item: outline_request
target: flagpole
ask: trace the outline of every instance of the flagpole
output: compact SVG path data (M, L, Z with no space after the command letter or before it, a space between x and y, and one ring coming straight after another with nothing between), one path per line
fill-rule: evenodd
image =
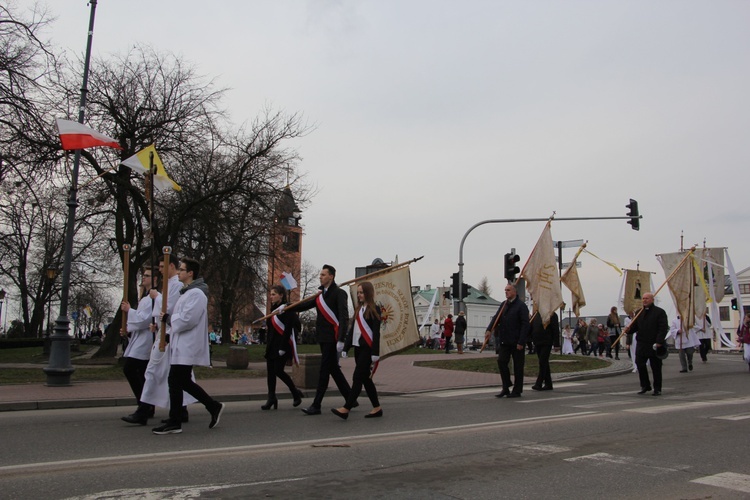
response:
M696 247L693 246L666 279L658 288L653 294L654 298L672 278L680 268L684 265L686 261L694 252ZM612 345L612 347L616 346L627 333L629 327L626 327ZM645 308L641 307L631 322L631 325L640 316L644 309Z
M352 279L339 284L338 286L341 287L349 285L356 282L365 280L381 274L392 272L407 266L422 259L425 256L421 256L399 264L358 277ZM297 302L290 304L284 308L284 311L288 311L292 308L315 299L322 292L318 292L313 295L307 297ZM275 315L278 314L278 309L266 315L253 321L253 324L257 323Z
M71 375L75 371L70 361L70 321L68 317L68 308L73 245L75 226L75 215L77 204L77 187L81 152L78 148L75 152L73 169L71 173L71 185L67 204L69 208L67 221L59 316L56 321L54 332L49 338L51 342L50 348L49 365L42 370L46 373L46 385L56 387L69 386ZM97 0L89 0L90 12L86 52L84 62L83 80L81 89L78 122L84 124L89 69L92 47L94 25Z

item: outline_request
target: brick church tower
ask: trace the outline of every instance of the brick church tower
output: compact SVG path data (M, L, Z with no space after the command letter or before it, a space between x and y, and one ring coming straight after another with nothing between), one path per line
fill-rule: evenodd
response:
M269 244L268 277L268 288L276 284L280 284L281 273L287 272L292 274L297 283L302 283L300 274L302 261L302 228L299 223L301 218L301 213L295 201L290 187L286 186L277 203L275 223L271 230ZM290 303L298 301L300 297L300 291L299 286L289 292Z

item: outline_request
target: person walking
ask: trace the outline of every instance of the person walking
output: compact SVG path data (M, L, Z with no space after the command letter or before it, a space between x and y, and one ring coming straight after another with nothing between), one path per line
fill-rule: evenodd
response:
M177 271L180 281L183 285L172 314L161 313L160 320L171 325L169 349L170 353L170 368L168 380L170 403L169 417L166 423L151 430L155 435L182 433L182 421L183 391L188 393L204 405L211 417L209 429L215 428L219 422L225 406L208 395L192 378L193 365L209 366L208 319L207 307L208 303L208 286L200 276L200 263L194 259L183 258Z
M467 329L467 323L464 311L460 311L456 319L455 324L455 341L457 348L458 354L464 354L463 350L463 346L465 342L465 336Z
M438 350L440 346L440 337L441 337L439 320L440 319L436 318L431 326L430 331L431 348L434 350Z
M381 311L375 302L375 290L371 282L365 281L357 285L357 304L354 314L354 318L348 330L345 341L337 343L337 348L341 351L348 351L353 345L355 358L355 365L350 392L344 407L331 409L332 413L346 420L352 408L355 407L363 385L373 408L364 418L375 418L384 416L378 397L378 393L371 377L379 358Z
M737 333L738 341L743 348L743 358L750 368L750 311L744 315L743 321L738 328Z
M621 332L620 319L617 311L617 307L613 306L607 319L606 325L609 332L609 343L607 357L612 358L612 344L615 343ZM615 360L619 360L620 341L614 347Z
M591 318L590 322L587 327L586 330L587 341L589 345L589 355L593 355L595 358L598 354L599 346L598 340L600 331L598 327L596 318Z
M582 356L587 356L588 352L587 345L587 324L583 318L579 318L576 326L573 332L576 337L578 341L578 346L574 350L574 354L580 347Z
M505 288L506 300L502 303L490 322L485 333L485 345L489 342L490 336L494 334L498 366L502 383L502 391L495 396L499 398L505 397L514 398L521 396L523 389L523 382L525 359L525 347L529 333L529 312L525 303L518 298L516 286L509 283ZM513 359L514 373L513 383L511 383L509 364Z
M333 378L340 393L346 401L350 392L350 387L340 368L337 349L337 344L340 338L340 331L343 335L347 330L349 320L348 313L348 294L339 288L335 281L336 272L335 267L325 264L320 273L320 292L314 300L300 306L300 310L308 310L316 307L316 333L321 353L321 364L315 398L310 406L301 410L307 415L321 415L321 405L327 389L330 378Z
M450 350L453 333L454 329L453 316L452 314L448 314L444 322L444 330L445 346L445 350L446 354L450 354Z
M712 349L712 342L713 330L711 325L710 318L706 316L701 326L698 328L697 333L700 343L699 350L700 356L703 363L707 363L708 360L707 355Z
M692 361L696 346L700 346L700 341L694 327L685 332L681 318L679 314L672 323L670 329L670 334L675 340L674 346L678 350L678 354L681 366L680 373L686 373L693 370L693 365Z
M564 327L563 334L563 339L562 354L565 355L574 354L574 350L572 341L573 337L573 333L571 329L569 324Z
M300 330L300 322L297 314L290 310L266 318L267 330L270 334L267 340L265 354L267 373L267 382L268 392L266 404L260 406L262 410L278 409L278 403L276 395L276 378L280 379L289 389L293 398L293 407L301 405L303 393L295 385L290 376L285 371L285 366L292 361L294 354L292 337ZM287 303L287 291L282 285L273 285L269 294L272 311Z
M146 425L148 420L154 413L154 406L140 401L145 382L145 376L151 351L154 341L154 336L149 328L152 318L152 307L153 299L148 295L154 284L151 268L145 268L141 270L140 298L137 309L132 308L127 300L121 302L121 311L127 315L127 329L130 339L123 355L124 363L123 372L136 399L137 405L135 412L121 419L128 423Z
M553 312L546 327L544 326L540 315L536 312L531 321L531 335L534 343L539 366L539 372L535 383L532 387L533 390L540 391L553 390L550 363L550 357L555 338L559 331L559 323L557 314Z
M637 368L639 376L641 389L637 394L644 394L652 389L648 371L649 364L653 374L653 396L660 396L662 388L662 352L666 350L665 341L669 328L666 312L654 304L654 294L645 292L642 297L643 311L624 329L627 334L627 347L629 348L632 342L632 335L637 333L638 338L635 355Z

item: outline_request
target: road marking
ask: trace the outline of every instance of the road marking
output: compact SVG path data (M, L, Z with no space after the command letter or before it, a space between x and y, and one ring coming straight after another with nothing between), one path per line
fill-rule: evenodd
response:
M715 475L698 478L691 481L691 482L720 487L746 493L750 493L750 476L743 474L728 472L724 472Z
M659 475L667 473L683 471L690 468L690 466L684 465L677 465L669 466L653 464L646 460L633 457L613 455L606 453L597 453L593 454L563 459L569 462L584 461L591 462L594 466L605 465L609 465L626 466L627 468L636 469L640 474L653 475Z
M258 486L305 480L305 476L300 478L295 478L244 483L217 485L194 485L133 489L122 489L99 492L81 496L69 497L64 500L95 500L103 498L112 499L148 498L150 500L156 500L180 498L199 498L205 493L219 491L234 488L253 486Z
M424 428L402 431L338 437L231 447L211 448L131 455L120 455L81 459L13 465L0 467L0 478L20 473L47 472L55 472L100 466L157 463L166 460L179 460L198 459L209 462L212 456L225 456L229 454L243 454L293 448L319 446L325 444L341 444L362 443L370 441L379 442L385 439L424 436L443 433L460 432L519 426L526 426L530 424L549 423L608 415L602 412L583 411L573 413L512 419L425 429Z
M716 419L734 421L738 421L748 419L750 419L750 413L745 413L743 414L730 415L722 416L711 417L709 418Z
M721 400L705 401L700 401L685 403L669 405L629 409L623 410L625 411L649 414L657 414L670 412L719 406L728 405L733 405L746 404L750 403L750 398L746 397L744 398L733 398Z
M474 394L479 394L496 393L500 391L500 387L492 387L488 388L483 388L461 389L419 393L410 396L423 397L435 397L442 398L462 396ZM577 382L562 382L554 385L555 388L562 388L586 385L585 383Z
M638 400L629 400L627 401L613 401L596 403L586 404L575 404L570 406L577 408L586 408L590 409L602 407L637 404Z
M509 450L525 455L540 456L557 453L571 452L572 448L554 445L536 444L530 444L511 448Z

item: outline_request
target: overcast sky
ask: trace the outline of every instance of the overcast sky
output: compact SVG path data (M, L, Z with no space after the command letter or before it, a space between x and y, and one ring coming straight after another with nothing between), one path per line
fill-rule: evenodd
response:
M184 0L99 0L93 42L94 55L125 51L138 41L182 56L221 86L230 87L225 104L236 124L252 120L264 106L302 114L316 129L293 144L304 158L300 165L319 191L304 215L303 259L318 267L327 262L337 267L339 282L354 277L354 267L368 265L374 258L407 260L424 254L424 259L412 266L412 284L440 286L458 269L460 239L473 224L488 219L575 217L624 216L629 198L638 200L643 217L640 233L632 230L625 220L552 223L555 240L588 239L590 251L622 267L655 271L656 287L665 279L654 254L679 250L681 230L687 247L693 244L728 247L737 271L750 265L749 204L750 165L750 1L623 1L266 0L206 1ZM464 245L465 281L475 286L487 275L496 298L502 298L502 256L514 246L525 262L544 226L544 222L485 225L473 231ZM84 53L89 12L86 0L49 0L49 9L58 18L48 36L73 55ZM603 316L616 301L622 278L609 267L584 254L580 276L588 302L582 314ZM570 260L576 248L564 250L564 260Z

